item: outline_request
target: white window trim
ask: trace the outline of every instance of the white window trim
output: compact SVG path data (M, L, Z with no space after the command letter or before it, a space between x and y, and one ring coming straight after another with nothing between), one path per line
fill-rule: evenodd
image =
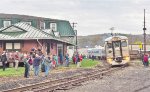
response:
M45 22L42 21L40 21L40 29L45 29L46 27L45 27ZM42 28L42 27L44 27ZM43 26L42 26L43 25Z
M14 49L21 49L21 43L14 43Z
M10 26L11 24L11 20L4 20L3 23L3 27L7 27ZM10 25L6 26L4 22L9 22L9 24Z
M6 50L12 50L21 49L21 43L17 42L12 43L14 42L9 42L7 43L6 44Z
M46 26L44 21L44 29L46 29Z
M52 23L50 23L50 29L54 30L52 31L57 31L57 23ZM52 25L54 24L55 25L55 29L52 28Z
M6 49L13 49L13 43L6 43Z

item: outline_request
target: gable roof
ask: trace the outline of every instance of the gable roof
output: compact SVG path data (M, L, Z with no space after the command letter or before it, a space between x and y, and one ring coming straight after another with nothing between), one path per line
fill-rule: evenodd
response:
M61 37L62 36L75 36L75 33L72 27L71 28L71 23L70 25L69 21L64 20L56 19L47 18L34 16L24 15L14 14L10 14L0 13L0 18L8 19L12 20L10 19L21 19L21 21L33 20L40 21L45 21L56 22L58 26L57 27L57 31L59 31Z
M5 28L1 28L0 31L0 37L1 41L3 39L45 39L43 38L51 39L55 39L55 38L54 36L40 30L36 28L35 28L28 24L23 22L20 22L18 23Z
M62 42L64 42L68 44L75 45L71 43L60 39L56 37L52 34L49 34L41 30L31 26L31 25L28 24L24 22L20 22L18 23L17 23L8 27L4 28L1 28L0 31L0 40L23 40L38 39L51 39L56 40Z
M25 20L30 19L36 19L41 20L46 19L44 20L48 19L49 21L49 19L54 20L60 20L58 19L54 19L42 17L32 16L28 15L14 14L10 14L0 13L0 18L10 18L8 19L13 18L17 18Z
M57 21L57 26L58 24L57 31L59 31L60 35L63 36L75 36L75 33L69 22L70 21Z

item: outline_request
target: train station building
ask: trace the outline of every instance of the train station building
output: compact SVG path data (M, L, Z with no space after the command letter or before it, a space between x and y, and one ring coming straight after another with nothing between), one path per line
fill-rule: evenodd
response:
M0 14L0 52L5 51L19 51L24 53L29 52L30 52L32 48L40 49L46 54L54 54L59 55L60 53L65 54L67 51L67 46L73 46L75 41L75 33L69 22L69 21L64 20L60 20L45 18L29 16L24 15L8 14Z

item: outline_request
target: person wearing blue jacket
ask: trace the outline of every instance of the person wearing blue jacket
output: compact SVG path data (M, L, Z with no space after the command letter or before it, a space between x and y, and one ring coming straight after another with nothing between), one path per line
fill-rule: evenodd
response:
M47 54L44 58L42 63L44 64L45 68L45 76L47 77L50 69L51 63L50 59L48 55Z
M61 52L59 55L60 60L60 64L63 65L63 56Z
M36 54L36 56L33 61L34 73L35 76L39 76L39 68L41 59L40 58L38 54Z
M65 59L66 63L65 61L66 65L64 66L69 67L69 54L67 53L66 52Z

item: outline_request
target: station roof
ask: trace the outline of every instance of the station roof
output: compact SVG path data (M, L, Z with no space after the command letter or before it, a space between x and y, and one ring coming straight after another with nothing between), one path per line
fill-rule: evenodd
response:
M41 30L31 26L31 25L28 24L24 22L20 22L18 23L17 23L8 27L5 28L1 28L0 31L0 40L25 40L40 39L50 39L63 42L70 44L72 44L66 41L64 41L56 37L54 36L56 35L50 34L49 34Z
M47 21L48 22L49 21L54 22L58 24L57 29L58 32L59 30L60 35L64 37L73 36L74 38L75 34L75 33L72 27L71 26L69 21L65 20L56 19L41 17L26 15L12 14L10 14L0 13L0 18L9 19L14 19L29 20L33 20L31 19L38 21Z

